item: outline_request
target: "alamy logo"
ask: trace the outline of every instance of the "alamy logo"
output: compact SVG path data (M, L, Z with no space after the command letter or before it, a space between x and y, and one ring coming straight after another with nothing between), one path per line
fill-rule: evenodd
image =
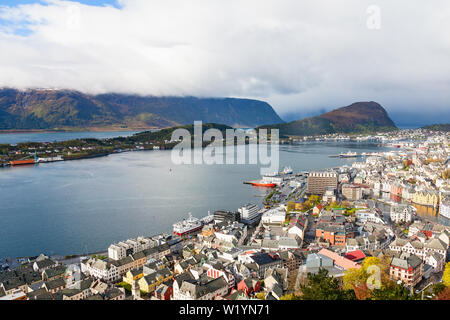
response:
M205 164L209 165L218 164L224 164L228 165L239 164L249 164L260 165L260 171L261 175L273 174L279 170L279 129L271 129L269 133L267 129L259 129L258 131L254 129L245 130L241 129L225 129L225 138L221 130L215 128L211 128L207 130L203 130L202 121L194 121L193 137L189 130L183 128L179 128L173 131L171 138L171 142L179 142L172 150L171 159L174 164Z
M381 10L379 6L375 5L371 5L365 10L368 15L366 22L366 25L368 29L373 30L377 30L381 29Z

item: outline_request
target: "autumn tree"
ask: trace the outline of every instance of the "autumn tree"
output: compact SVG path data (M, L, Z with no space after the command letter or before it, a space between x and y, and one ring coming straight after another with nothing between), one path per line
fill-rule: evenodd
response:
M446 288L444 289L436 296L436 300L450 300L450 287L446 286L448 287L444 287Z
M447 262L445 266L445 268L442 279L443 284L448 287L450 286L450 262Z
M392 285L389 275L390 258L386 256L380 258L374 257L368 257L364 259L359 269L353 268L347 270L344 275L343 280L343 288L347 290L353 290L357 299L363 300L372 298L372 293L374 289L384 289Z

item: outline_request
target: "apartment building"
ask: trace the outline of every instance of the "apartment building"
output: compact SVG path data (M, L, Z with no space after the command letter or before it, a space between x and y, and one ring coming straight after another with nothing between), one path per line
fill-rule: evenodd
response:
M310 172L307 179L307 193L312 194L316 194L323 195L328 187L332 187L337 189L338 181L338 176L336 172L332 171L324 171L320 172Z

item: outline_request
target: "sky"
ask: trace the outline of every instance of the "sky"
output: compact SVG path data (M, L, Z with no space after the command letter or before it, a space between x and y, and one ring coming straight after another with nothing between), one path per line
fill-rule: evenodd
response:
M212 97L240 97L260 99L269 102L282 118L288 121L314 115L359 101L375 101L381 104L399 126L411 126L450 121L450 0L434 0L432 4L419 0L340 0L116 0L70 1L48 0L0 0L0 87L73 89L92 94L109 92L130 93L144 95L166 95Z

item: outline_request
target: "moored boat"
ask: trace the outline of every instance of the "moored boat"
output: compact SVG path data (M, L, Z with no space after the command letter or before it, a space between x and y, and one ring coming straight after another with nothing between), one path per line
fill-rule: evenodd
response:
M250 181L250 184L253 186L263 187L267 187L272 188L276 186L276 184L275 183L265 182L263 181L265 180L257 180L255 181Z
M23 165L29 165L34 164L37 162L33 159L30 159L26 160L18 160L10 161L10 165L12 166Z

